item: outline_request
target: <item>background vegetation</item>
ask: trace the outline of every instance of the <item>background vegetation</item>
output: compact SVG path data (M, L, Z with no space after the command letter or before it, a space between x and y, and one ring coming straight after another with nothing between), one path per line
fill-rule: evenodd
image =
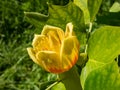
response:
M56 75L46 72L37 65L33 63L33 61L29 58L27 53L26 48L27 47L30 45L33 38L34 33L39 33L42 31L37 29L34 26L27 22L25 17L24 15L24 11L28 11L37 12L44 14L48 14L48 7L46 2L50 3L51 4L61 5L65 5L70 1L68 0L0 0L0 46L0 90L44 90L45 88L56 80ZM98 27L98 26L106 24L109 25L120 26L120 16L119 18L120 14L119 12L109 13L108 12L113 4L114 4L115 0L103 0L102 5L99 12L97 16L97 22L94 22L94 27ZM100 19L103 18L105 19Z

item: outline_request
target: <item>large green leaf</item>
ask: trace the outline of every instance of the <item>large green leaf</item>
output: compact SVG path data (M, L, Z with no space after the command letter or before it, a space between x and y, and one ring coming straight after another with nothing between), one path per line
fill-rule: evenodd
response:
M92 33L88 43L88 53L89 59L90 59L101 62L105 63L109 63L111 59L112 60L115 59L120 52L120 27L110 26L104 26L98 29L94 32Z
M83 13L80 8L79 8L71 2L65 6L50 5L49 6L49 13L50 17L48 21L47 20L47 24L54 25L58 26L62 28L65 27L68 22L72 22L74 25L75 30L78 30L82 32L85 32L85 28L84 19Z
M100 6L102 2L102 0L88 0L88 7L90 15L90 21L93 22L97 13L98 13Z
M53 25L60 27L64 29L66 25L68 22L72 22L74 25L75 30L83 32L85 32L85 28L84 17L83 13L80 8L75 5L74 3L70 2L68 4L64 6L54 5L49 4L49 13L48 15L44 15L36 12L25 12L25 14L27 17L28 19L29 17L29 22L33 24L38 24L36 23L37 21L39 25L41 23L39 22L44 22L44 24L48 24ZM31 20L33 19L36 21Z
M120 27L109 26L106 26L102 27L96 30L92 33L88 43L88 55L89 59L85 67L83 68L81 76L81 80L83 88L84 88L84 84L86 80L86 79L91 72L96 69L102 67L102 66L107 64L108 63L112 62L119 53L120 55L120 35L119 37L120 33Z
M80 78L81 78L81 83L83 88L84 88L84 84L86 80L86 79L90 73L91 72L96 69L101 67L106 64L99 62L98 62L94 60L90 59L89 60L86 64L86 65L82 70Z
M88 24L90 21L90 17L87 4L88 0L74 0L74 3L80 8L81 8L84 14L85 19L85 23Z
M113 63L106 64L106 65L91 72L87 78L85 82L84 89L85 90L119 90L120 88L120 75L118 66L116 62L111 62Z
M36 27L42 29L40 28L44 26L43 25L47 24L56 26L62 28L64 30L65 30L66 24L70 22L72 22L74 26L74 30L76 33L81 43L81 44L85 43L85 39L86 37L85 33L86 33L85 29L84 16L82 10L73 3L71 2L70 1L67 5L63 6L53 5L49 4L49 14L48 16L42 15L37 13L37 14L33 14L33 11L31 16L30 13L26 13L26 15L31 23L35 25ZM36 15L36 17L34 16ZM44 18L41 18L42 17Z

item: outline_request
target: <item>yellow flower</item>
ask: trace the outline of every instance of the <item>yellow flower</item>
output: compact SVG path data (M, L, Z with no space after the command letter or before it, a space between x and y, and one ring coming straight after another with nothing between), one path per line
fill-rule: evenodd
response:
M27 48L28 53L31 58L34 62L38 64L46 70L46 71L54 73L61 73L66 71L70 69L76 63L78 59L79 47L79 43L76 36L74 35L73 31L73 27L72 23L68 23L66 26L66 30L64 34L64 31L60 28L56 27L47 25L44 26L43 30L40 35L35 35L35 36L32 43L33 48Z

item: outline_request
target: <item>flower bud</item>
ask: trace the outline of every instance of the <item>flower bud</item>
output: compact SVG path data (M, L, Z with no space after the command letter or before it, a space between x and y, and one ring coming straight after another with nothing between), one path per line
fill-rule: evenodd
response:
M34 62L38 64L46 70L46 71L54 73L61 73L67 71L77 62L79 53L79 43L76 36L74 35L73 31L73 27L72 23L68 23L66 26L66 30L65 32L60 28L52 26L46 25L44 27L40 35L35 35L32 44L33 48L27 48L28 53L31 58Z

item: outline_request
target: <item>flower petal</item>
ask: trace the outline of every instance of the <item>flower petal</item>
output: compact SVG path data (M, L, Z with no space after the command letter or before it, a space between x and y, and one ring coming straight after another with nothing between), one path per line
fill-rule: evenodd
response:
M38 52L36 56L39 62L42 63L44 69L48 71L49 72L55 73L59 73L63 71L62 68L61 62L60 61L60 57L56 52L50 51L41 51L39 52Z
M49 39L44 35L35 35L32 43L35 53L36 52L43 50L51 50L50 45Z
M52 35L53 37L53 34L55 38L58 39L60 40L58 41L62 41L64 37L64 33L62 29L60 28L48 25L45 25L41 34L42 35L46 35L51 36Z
M73 34L73 27L72 23L68 23L66 26L65 37L72 36Z
M59 52L60 50L61 45L62 41L64 38L64 34L63 30L57 27L53 27L53 26L46 25L46 27L45 25L41 34L47 36L49 39L50 43L50 47L51 47L53 51Z
M41 65L36 58L33 48L27 48L28 53L30 57L36 64Z
M46 36L42 35L39 35L35 34L34 37L32 44L34 48L35 47L39 44L39 42Z
M73 36L66 38L63 42L63 43L61 47L60 57L63 63L63 67L66 68L70 69L77 61L78 59L79 47L79 43L76 37L77 36Z

